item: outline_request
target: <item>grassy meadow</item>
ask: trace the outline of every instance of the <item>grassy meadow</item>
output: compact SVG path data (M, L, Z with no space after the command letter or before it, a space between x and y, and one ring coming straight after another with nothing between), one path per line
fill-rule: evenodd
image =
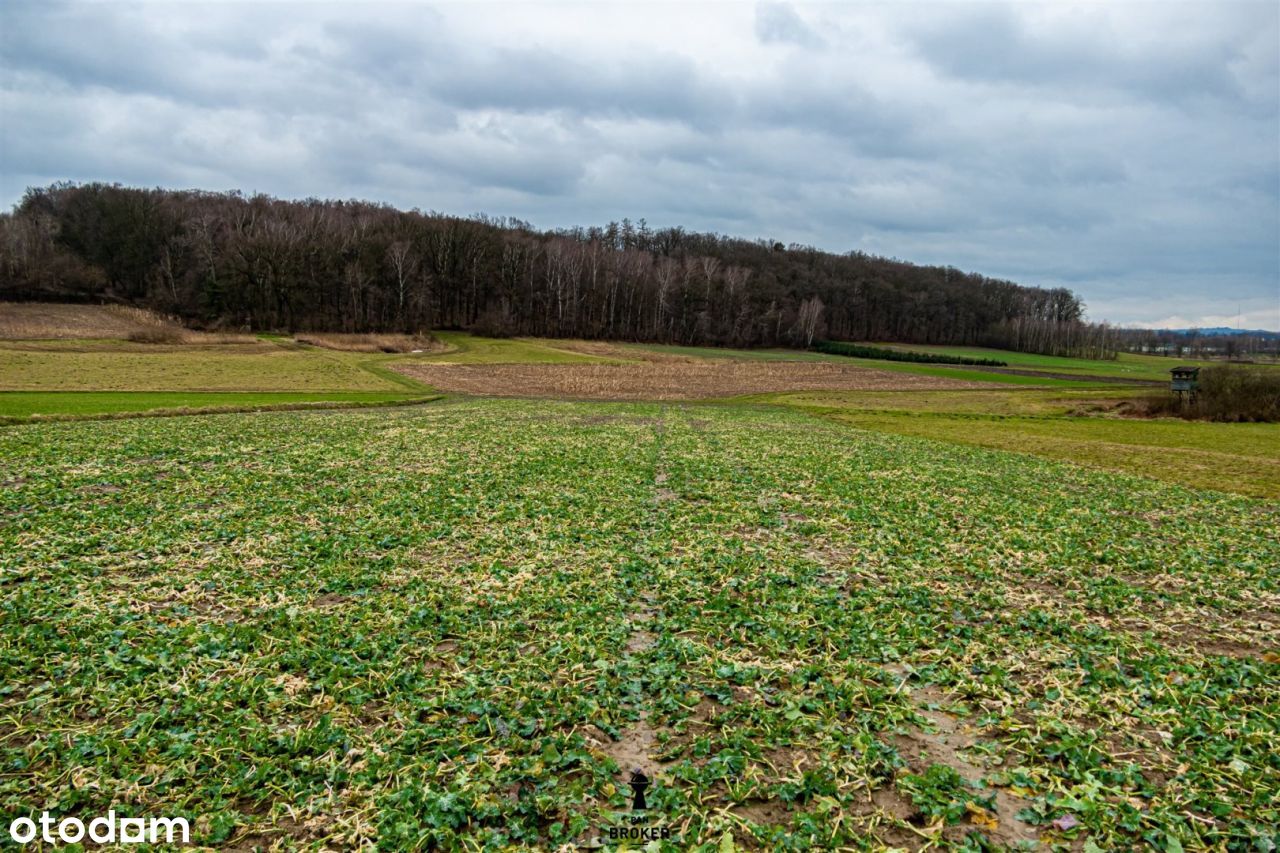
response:
M364 369L364 362L385 359L364 354L340 352L295 344L282 340L261 339L248 344L202 345L137 344L125 341L6 342L0 346L0 389L7 391L164 391L216 392L386 391L395 389L396 383Z
M838 413L833 419L864 429L1024 453L1105 469L1119 470L1190 486L1280 500L1280 431L1272 424L1190 423L1169 419L1153 422L1116 418L1034 418L1012 417L988 421L982 416L884 413L852 414Z
M1019 374L798 353L434 334L433 339L208 335L171 329L154 316L40 306L0 327L0 429L0 814L184 816L200 847L241 850L577 849L637 820L627 779L637 766L652 778L644 824L669 830L661 850L1271 850L1280 835L1280 523L1280 426L1121 417L1160 373L1144 359L1090 363L998 352Z
M1212 489L1263 498L1280 499L1280 426L1260 423L1222 423L1102 416L1114 405L1135 396L1135 389L1111 388L1087 390L941 391L864 393L842 392L792 392L745 397L756 403L788 406L861 429L1029 454L1107 470L1115 470L1202 489Z
M1090 365L1100 365L1097 369L1091 367L1076 371L1057 371L1052 363L1034 369L1041 372L1014 373L983 370L973 367L915 363L872 359L854 359L837 355L795 350L741 350L706 347L641 344L627 344L616 347L620 351L640 355L650 353L690 359L728 359L754 361L798 361L863 366L885 371L954 380L958 382L979 382L1031 387L1086 388L1106 387L1113 379L1110 362L1086 362ZM1001 358L1006 355L1023 355L971 348L974 357ZM908 349L923 351L932 348L913 346Z
M160 392L105 391L26 392L0 392L1 424L22 422L28 420L70 420L153 414L272 410L284 408L328 406L351 407L402 404L439 395L419 394L411 397L403 392Z
M471 364L555 364L623 362L631 360L624 357L609 358L574 351L570 348L574 342L515 338L488 338L461 332L442 331L433 334L449 349L419 360L430 363Z
M987 358L1005 361L1011 369L1144 381L1168 381L1170 368L1182 365L1209 366L1216 362L1134 353L1119 353L1115 359L1106 360L1069 358L976 347L932 345L876 344L904 350L977 358Z
M20 330L28 336L0 338L0 424L37 418L66 419L144 413L266 409L330 403L351 406L408 402L430 396L429 389L387 366L398 355L338 350L304 344L285 336L213 335L186 332L147 312L128 312L114 307L93 309L82 306L45 306L43 311L26 310L0 329ZM177 340L164 343L146 343L127 339L139 331L160 330ZM114 333L117 337L70 337ZM32 338L29 334L46 334L50 337Z

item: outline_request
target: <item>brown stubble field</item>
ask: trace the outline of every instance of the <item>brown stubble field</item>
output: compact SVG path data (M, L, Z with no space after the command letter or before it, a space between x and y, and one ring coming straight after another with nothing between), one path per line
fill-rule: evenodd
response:
M810 391L957 390L991 388L998 385L816 362L677 361L673 360L626 364L406 364L396 366L402 372L438 390L457 393L518 397L611 400L660 400L705 399L784 391Z

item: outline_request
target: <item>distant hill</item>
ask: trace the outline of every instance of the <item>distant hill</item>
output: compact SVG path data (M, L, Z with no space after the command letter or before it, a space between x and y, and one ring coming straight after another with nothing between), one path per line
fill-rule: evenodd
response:
M1198 334L1203 337L1238 336L1245 336L1258 337L1270 340L1280 340L1280 332L1256 329L1243 329L1228 327L1208 327L1195 329L1188 328L1180 329L1161 329L1155 331L1184 335Z
M1144 335L1148 333L1163 336L1174 335L1178 336L1221 337L1238 336L1260 338L1266 340L1280 340L1280 332L1260 329L1245 329L1230 327L1172 328L1154 328L1134 327L1121 330L1127 335Z

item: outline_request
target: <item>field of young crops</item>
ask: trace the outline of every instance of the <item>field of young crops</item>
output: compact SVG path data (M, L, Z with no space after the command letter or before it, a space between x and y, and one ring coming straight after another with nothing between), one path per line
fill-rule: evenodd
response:
M1004 847L1059 843L1066 849L1274 849L1280 817L1280 508L1275 504L1001 452L868 432L780 409L478 400L387 410L271 413L17 426L0 430L0 814L188 816L199 843L240 847L553 848L640 825L668 830L668 849ZM653 778L641 822L626 781L636 766Z

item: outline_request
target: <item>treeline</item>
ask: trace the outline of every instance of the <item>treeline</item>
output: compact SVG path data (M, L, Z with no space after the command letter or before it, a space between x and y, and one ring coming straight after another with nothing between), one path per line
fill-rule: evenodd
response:
M991 359L906 351L826 340L814 342L813 348L819 352L850 357L919 363L987 366L1002 367L1007 366L1007 362Z
M726 346L808 345L819 339L876 340L937 344L976 344L1059 354L1094 354L1108 345L1105 329L1082 323L1083 304L1069 290L1031 288L950 268L921 266L855 252L839 256L807 247L648 227L644 222L545 232L515 219L462 218L355 201L283 201L260 195L135 189L103 184L58 184L28 191L13 213L0 216L0 298L25 300L114 301L154 308L203 327L360 332L464 328L487 334L620 339Z

